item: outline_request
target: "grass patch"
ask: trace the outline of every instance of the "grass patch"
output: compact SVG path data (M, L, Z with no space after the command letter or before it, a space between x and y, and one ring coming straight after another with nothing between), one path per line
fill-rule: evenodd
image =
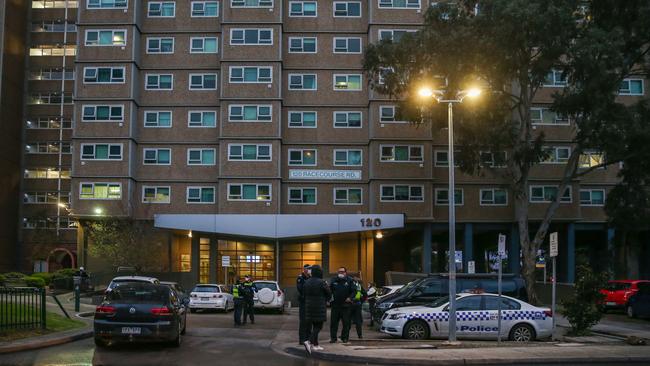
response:
M0 342L4 342L58 332L70 330L82 327L86 324L82 321L74 319L69 319L64 316L50 312L46 312L46 329L40 329L40 326L34 329L16 329L0 331ZM6 304L0 310L0 325L4 322L7 316L13 319L28 321L30 316L27 315L38 310L30 305Z

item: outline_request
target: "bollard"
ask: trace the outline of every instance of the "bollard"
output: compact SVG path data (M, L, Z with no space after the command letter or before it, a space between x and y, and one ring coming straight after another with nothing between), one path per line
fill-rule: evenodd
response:
M81 286L77 285L75 287L75 292L74 296L75 300L75 312L77 312L77 314L80 310L80 287Z

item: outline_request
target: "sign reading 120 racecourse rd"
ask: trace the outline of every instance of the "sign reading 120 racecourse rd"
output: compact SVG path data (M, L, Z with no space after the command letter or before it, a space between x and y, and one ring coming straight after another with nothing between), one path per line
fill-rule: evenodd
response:
M290 169L289 172L289 179L310 179L317 180L315 179L330 180L361 180L361 170L302 170Z

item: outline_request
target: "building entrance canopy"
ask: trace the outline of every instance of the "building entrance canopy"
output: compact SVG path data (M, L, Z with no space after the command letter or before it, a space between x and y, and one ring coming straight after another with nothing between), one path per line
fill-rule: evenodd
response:
M404 214L398 214L257 214L159 214L154 217L154 227L162 228L245 236L271 238L284 238L330 234L362 231L404 228Z

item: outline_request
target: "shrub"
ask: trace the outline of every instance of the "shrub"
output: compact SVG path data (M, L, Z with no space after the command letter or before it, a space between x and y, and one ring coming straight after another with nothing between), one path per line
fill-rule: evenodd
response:
M44 279L39 277L28 276L24 278L27 287L34 287L41 288L45 287L45 283Z
M0 286L4 286L6 282L6 278L5 276L0 274Z
M73 277L75 273L77 270L73 268L67 268L63 269L60 269L53 273L53 277L58 278L62 278Z
M41 278L44 280L45 284L45 285L49 285L51 283L53 276L53 274L52 273L44 272L37 272L39 273L34 273L30 276L32 277Z
M605 296L600 293L600 289L606 284L608 277L608 272L594 273L590 267L582 265L577 268L577 279L575 283L574 292L572 297L561 302L563 309L562 313L566 316L571 326L570 335L575 335L577 336L586 334L589 328L598 323L601 318L602 314L599 310L599 304Z
M4 274L7 280L20 280L27 276L27 275L24 274L19 272L9 272Z

